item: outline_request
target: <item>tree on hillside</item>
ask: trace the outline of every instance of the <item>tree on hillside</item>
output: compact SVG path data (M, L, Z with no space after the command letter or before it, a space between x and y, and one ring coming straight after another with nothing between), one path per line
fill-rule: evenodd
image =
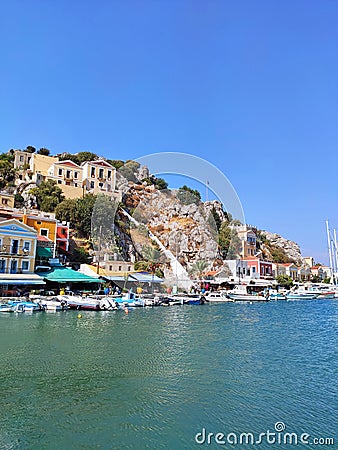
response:
M152 175L150 177L146 178L143 179L142 182L146 182L148 186L149 185L154 185L156 189L160 190L169 188L168 187L168 183L162 178L158 178Z
M65 221L65 222L69 222L71 228L75 228L75 214L76 206L78 199L70 199L68 198L64 200L59 204L58 204L55 210L55 216L60 222Z
M160 270L160 266L165 263L165 257L162 252L158 249L149 245L145 245L142 249L142 256L145 264L142 266L147 268L145 269L150 272L154 278L155 275L159 276L163 276L163 272ZM139 266L142 264L139 262Z
M23 151L30 153L35 153L36 149L34 146L27 146L25 150Z
M219 244L222 256L225 259L236 259L240 253L241 249L241 242L235 230L230 228L224 221L221 225L219 233Z
M79 165L79 161L77 155L74 155L70 153L66 152L59 156L59 160L62 161L70 160L70 161L74 162L74 163Z
M115 247L115 237L114 232L115 228L114 224L116 212L118 207L118 203L115 199L103 194L98 194L92 211L91 228L91 236L95 251L100 251L103 249L110 251Z
M40 148L37 153L38 154L46 156L49 156L50 154L50 150L46 148Z
M89 239L91 234L91 223L92 215L94 207L96 200L96 196L92 194L88 194L83 198L77 199L74 212L74 227L77 231L80 238L81 237Z
M77 156L78 164L82 164L83 162L90 161L94 161L98 159L99 159L98 155L94 153L86 151L82 151L84 152L80 152L75 156Z
M198 190L195 190L185 185L178 189L176 196L180 201L182 204L186 205L193 204L191 203L199 204L199 203L201 199L201 195Z
M59 188L55 181L51 180L41 182L39 186L30 190L29 193L35 197L37 204L38 208L43 211L48 212L53 212L55 209L65 198L62 192L61 188Z
M13 159L11 155L6 153L4 153L0 155L0 188L3 188L15 183L14 182L16 177L17 170L14 168Z
M214 206L213 206L210 213L210 218L211 220L209 221L212 227L214 228L214 225L219 233L220 227L221 229L222 222Z
M279 286L284 287L288 289L289 289L292 287L293 283L293 281L291 277L287 275L278 275L276 278L277 281Z
M120 160L115 160L107 159L107 162L111 165L117 169L121 168L124 164L124 161Z
M189 272L192 275L196 275L199 279L203 278L203 276L205 273L209 265L207 261L203 260L199 260L194 263Z

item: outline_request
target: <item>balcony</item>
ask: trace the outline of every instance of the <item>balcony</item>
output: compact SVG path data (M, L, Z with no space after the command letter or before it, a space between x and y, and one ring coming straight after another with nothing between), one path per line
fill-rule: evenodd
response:
M25 249L21 249L11 248L1 247L0 250L0 256L8 256L21 257L25 257L32 256L31 254L30 256L30 251Z
M64 175L64 177L63 177L65 181L73 181L74 178L72 174L68 174L70 175Z

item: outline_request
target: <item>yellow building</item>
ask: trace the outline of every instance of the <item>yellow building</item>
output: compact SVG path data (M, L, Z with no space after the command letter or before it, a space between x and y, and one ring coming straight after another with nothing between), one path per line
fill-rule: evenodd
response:
M14 208L14 202L15 200L14 195L5 193L6 192L0 192L0 208Z
M38 184L45 180L47 176L49 168L56 162L59 161L57 157L42 155L34 153L30 153L19 150L14 151L14 167L21 170L18 179L18 183L25 181L32 181Z
M43 215L36 216L29 214L30 215L23 214L21 217L22 223L23 223L36 230L38 237L43 236L53 242L54 247L56 245L57 231L57 221L55 218L42 216Z
M16 219L11 219L0 222L0 274L32 274L34 271L34 267L37 239L37 231ZM1 282L1 275L0 277L0 284Z
M235 227L235 229L241 242L241 250L240 254L242 258L245 258L255 256L257 251L256 246L256 239L257 241L256 233L250 228L246 226L238 226L240 227Z
M120 201L120 191L116 190L116 168L103 159L99 159L101 160L89 161L82 163L83 173L83 185L87 193L97 194L101 193L118 198Z

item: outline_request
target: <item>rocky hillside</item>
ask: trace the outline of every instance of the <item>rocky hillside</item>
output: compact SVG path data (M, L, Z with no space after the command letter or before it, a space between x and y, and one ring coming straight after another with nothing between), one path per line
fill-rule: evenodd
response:
M178 256L180 262L189 268L196 260L205 260L209 262L210 267L221 264L218 253L217 237L215 233L215 225L207 207L205 208L203 203L197 203L183 204L177 196L177 191L166 190L161 191L149 186L133 185L124 197L124 204L131 214L138 222L147 226L148 230L158 237L164 246L174 254ZM140 230L131 228L131 235L138 252L140 247Z
M262 249L265 253L265 258L273 261L280 262L293 262L300 265L302 264L302 260L301 251L299 245L295 242L287 239L275 233L269 232L264 230L259 233L262 238Z

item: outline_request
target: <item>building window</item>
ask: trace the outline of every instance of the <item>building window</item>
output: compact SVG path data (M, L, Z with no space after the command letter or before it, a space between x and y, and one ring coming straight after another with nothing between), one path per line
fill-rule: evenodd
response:
M8 205L9 199L3 198L2 199L2 204L4 205Z
M74 187L77 187L79 185L76 183L74 183Z
M6 260L2 259L1 261L0 259L0 273L5 273L6 271Z
M43 236L48 237L49 230L44 228L41 228L40 231L40 235Z
M58 180L58 184L62 184L62 181L60 180Z
M122 266L119 266L119 269L117 270L122 271Z
M76 170L74 173L74 178L77 179L78 177L78 173Z
M24 271L28 271L29 269L29 261L25 260L23 261L22 262L22 270Z
M128 266L128 271L132 270L131 269L131 266Z
M17 273L17 260L12 260L10 266L10 273L13 274Z
M111 272L112 270L112 266L110 264L109 269Z
M16 254L18 253L19 241L20 240L17 240L13 239L12 241L11 252L12 254Z
M101 181L99 184L100 189L101 188L103 188L103 183Z
M30 251L30 247L31 243L30 241L24 241L23 250L23 251L28 252Z
M24 161L24 157L21 155L19 159L21 163L22 162Z
M95 177L95 167L91 167L91 177Z
M254 267L252 267L252 273L256 273L256 268Z
M63 172L63 169L60 169L59 167L58 172L58 176L62 176Z
M94 181L91 181L90 184L90 189L94 189L95 184Z
M108 170L107 175L108 180L111 180L111 170Z
M99 171L99 178L103 178L104 174L104 169L100 168Z

